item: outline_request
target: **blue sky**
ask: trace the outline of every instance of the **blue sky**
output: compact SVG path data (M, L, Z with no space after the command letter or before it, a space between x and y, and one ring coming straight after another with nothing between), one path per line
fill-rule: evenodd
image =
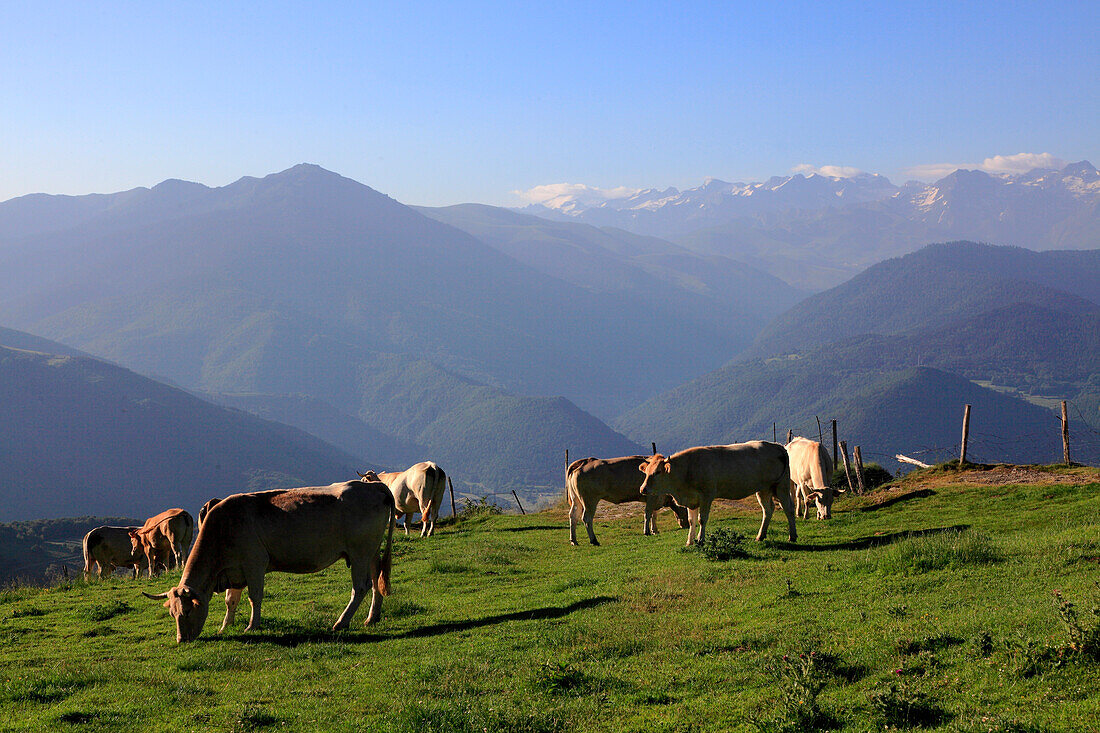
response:
M229 3L18 3L0 9L0 200L31 192L76 193L116 191L176 177L221 186L243 175L263 175L310 161L363 182L406 203L441 205L468 201L516 203L510 192L563 181L603 187L694 186L711 176L730 180L758 180L802 166L843 166L884 173L899 183L920 166L973 165L997 155L1046 152L1064 160L1100 159L1100 3L730 3L588 2L578 3L338 3L241 5Z

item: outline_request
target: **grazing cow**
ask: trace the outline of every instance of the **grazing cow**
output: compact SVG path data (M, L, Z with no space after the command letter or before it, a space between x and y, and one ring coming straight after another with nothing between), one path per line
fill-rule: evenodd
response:
M210 498L203 506L200 510L198 516L198 526L200 530L206 516L212 507L219 503L223 499L219 498Z
M695 542L702 544L712 502L716 498L738 500L755 493L763 512L763 519L756 540L765 539L776 499L780 503L788 520L790 541L795 542L797 537L790 491L790 476L787 452L782 444L760 441L737 444L689 448L667 457L657 454L644 461L638 468L645 476L640 493L673 494L677 503L688 508L690 525L687 545L692 545L692 534L698 527Z
M567 492L570 505L569 522L570 543L577 546L576 527L578 518L582 518L592 545L599 545L593 529L593 520L598 501L603 500L616 504L627 502L645 502L644 535L658 534L654 513L663 506L669 506L676 514L681 528L687 528L687 510L675 504L670 494L662 498L639 495L636 468L646 458L639 455L609 459L586 458L575 461L568 467L566 475Z
M427 461L418 463L401 472L390 472L359 474L361 478L375 477L387 485L393 494L398 518L404 517L403 524L406 536L409 532L408 526L414 513L421 513L422 525L421 536L425 537L433 535L436 519L445 494L446 486L446 474L435 462Z
M90 531L83 537L84 576L88 579L98 568L98 575L102 578L110 576L118 566L132 568L133 577L137 577L140 570L146 563L145 553L134 550L129 532L139 530L139 527L121 527L101 526Z
M791 492L795 505L796 516L806 519L808 515L808 506L811 499L815 502L818 519L831 519L831 505L838 494L844 493L842 489L833 489L830 484L833 471L833 463L828 451L819 443L803 437L796 437L785 446L788 453L791 478Z
M227 588L225 591L226 614L218 633L222 632L232 624L243 593L243 589L237 588ZM213 507L223 500L216 497L208 500L200 510L198 522L200 531L206 516Z
M259 626L266 572L314 573L343 558L351 569L353 588L350 602L336 622L333 630L346 629L370 586L372 597L367 623L377 622L381 614L382 596L389 595L392 540L395 512L392 494L382 482L351 481L323 487L311 487L230 495L212 508L207 515L178 585L162 594L145 596L156 599L166 598L165 605L177 623L177 643L197 639L208 615L211 594L231 588L248 588L252 614L246 632ZM385 550L379 554L385 539Z
M191 515L183 509L173 508L162 512L147 520L142 528L129 532L134 552L143 552L149 563L149 577L153 577L157 564L163 564L166 569L183 565L194 532L194 521Z

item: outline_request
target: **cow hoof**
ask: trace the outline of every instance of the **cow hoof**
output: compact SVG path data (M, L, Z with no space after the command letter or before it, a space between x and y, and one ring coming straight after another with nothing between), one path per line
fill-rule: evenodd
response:
M573 546L578 546L578 542L575 540L570 540L570 544Z
M591 545L596 546L600 546L600 544L597 540L594 539L591 541Z

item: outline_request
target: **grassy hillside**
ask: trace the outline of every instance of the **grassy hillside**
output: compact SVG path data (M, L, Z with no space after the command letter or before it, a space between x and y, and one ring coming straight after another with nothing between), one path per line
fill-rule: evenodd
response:
M15 589L0 593L0 729L53 731L69 726L171 730L377 729L391 731L706 731L809 730L869 731L920 723L932 731L1088 731L1100 727L1100 684L1095 581L1100 477L1094 469L1050 470L1005 469L964 473L922 472L883 492L838 502L832 522L800 522L800 543L748 543L747 557L719 563L680 549L684 535L663 515L659 537L642 537L640 516L609 520L597 514L603 547L570 547L562 514L478 517L440 529L431 541L398 538L393 574L396 595L386 600L380 625L346 632L327 631L348 596L349 574L341 565L310 576L268 575L262 629L243 635L242 623L215 637L218 599L200 641L177 647L168 612L139 592L163 590L173 578L66 584L49 590ZM710 527L752 534L758 522L758 509L719 510Z
M49 355L0 347L0 520L103 514L150 516L168 506L184 506L194 513L210 497L254 488L327 484L353 476L365 463L299 430L207 403L183 391L140 376L128 370L90 358Z

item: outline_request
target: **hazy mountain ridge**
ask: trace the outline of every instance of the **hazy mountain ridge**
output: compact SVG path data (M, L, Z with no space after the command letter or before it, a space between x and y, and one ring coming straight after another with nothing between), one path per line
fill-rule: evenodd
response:
M182 506L194 511L211 496L277 486L328 484L349 476L360 461L302 431L207 403L192 395L96 359L37 353L0 346L0 451L0 488L3 498L0 520L97 514L150 515L169 506Z

